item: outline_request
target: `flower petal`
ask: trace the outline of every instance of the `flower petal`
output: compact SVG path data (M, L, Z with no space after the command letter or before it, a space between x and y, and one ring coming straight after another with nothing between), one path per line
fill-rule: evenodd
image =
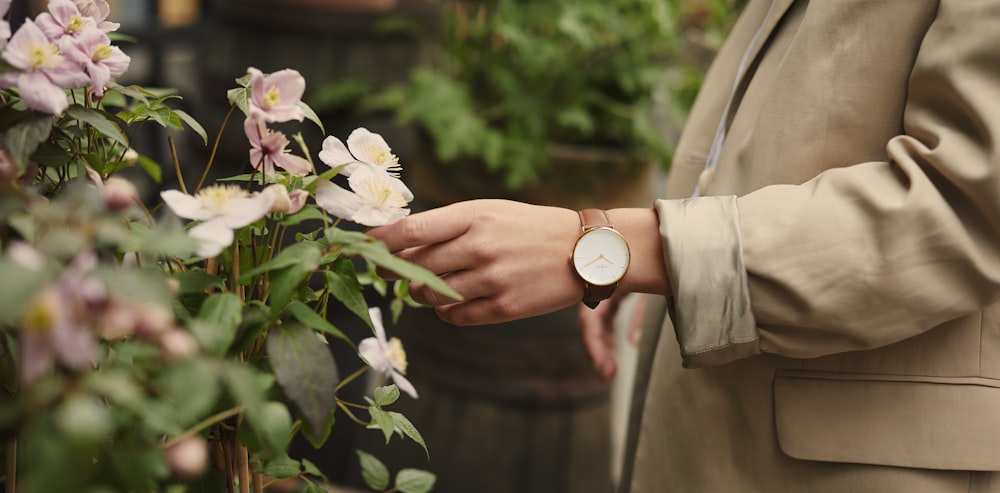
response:
M387 346L387 339L380 308L376 307L369 307L368 311L376 336L383 346Z
M195 197L191 195L185 194L177 190L165 190L160 195L166 205L173 213L182 218L194 220L203 220L210 219L214 214L210 211L204 208L199 200Z
M18 79L17 86L25 105L29 108L53 115L60 114L68 108L68 102L66 94L60 87L55 84L43 72L30 72L21 75Z
M204 258L214 257L218 255L226 248L232 244L234 237L233 231L225 225L224 221L220 219L214 219L202 223L196 226L189 231L189 235L199 241L199 246L196 252L197 255Z
M416 400L419 396L415 388L411 382L404 376L398 372L394 371L391 374L391 378L394 384L402 391L406 393Z
M375 337L369 337L360 341L358 345L358 351L361 358L374 370L380 373L387 374L392 373L392 367L386 355L383 347Z
M365 226L374 227L392 224L409 215L410 210L397 208L391 209L384 209L367 206L363 206L348 219L354 222Z
M226 214L221 216L226 226L232 229L240 228L248 225L264 217L270 210L274 202L275 198L272 194L264 193L257 193L248 198L232 199L232 203L227 205Z
M335 216L353 221L352 217L364 206L363 201L354 193L344 189L327 181L319 181L317 184L315 198L317 204L329 213Z
M286 152L282 152L273 156L273 161L275 165L283 169L293 176L306 176L312 169L309 161L302 157Z
M350 134L347 140L347 145L351 153L363 162L375 165L379 163L379 157L384 152L392 152L387 143L381 135L372 132L363 127L359 127Z
M360 164L350 152L341 140L333 136L329 136L324 139L322 149L319 153L320 160L332 168L347 164L348 166L339 173L349 177L352 171Z

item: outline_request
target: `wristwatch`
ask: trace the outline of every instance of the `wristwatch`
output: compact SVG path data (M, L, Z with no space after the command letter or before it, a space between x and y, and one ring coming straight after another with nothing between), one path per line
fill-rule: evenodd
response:
M628 269L630 258L628 245L622 235L616 231L603 210L597 209L584 209L579 211L582 232L573 249L571 262L576 272L584 282L583 304L594 309L601 301L610 297Z

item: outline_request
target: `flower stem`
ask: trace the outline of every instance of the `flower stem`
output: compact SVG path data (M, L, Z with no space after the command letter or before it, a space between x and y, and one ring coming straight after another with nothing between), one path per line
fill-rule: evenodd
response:
M250 489L251 483L249 465L249 453L245 446L237 441L236 448L237 472L239 480L239 485L240 493L250 493Z
M209 160L201 177L194 190L196 192L200 190L205 181L214 162L219 146L223 132L230 118L234 112L237 106L235 105L231 105L229 110L223 120L220 126L219 132L217 133Z
M203 430L214 424L218 423L238 414L244 409L241 405L218 413L203 420L181 434L170 439L163 443L162 448L166 449L182 440L189 438L199 433Z
M369 423L361 420L354 415L343 401L338 400L337 404L348 416L351 420L358 424L366 427Z
M170 150L171 157L174 165L174 169L182 192L188 194L186 186L180 166L175 144L172 136L168 136L167 139Z
M364 366L359 369L350 375L346 377L338 383L334 390L335 392L340 390L341 388L366 372L369 368L368 366Z

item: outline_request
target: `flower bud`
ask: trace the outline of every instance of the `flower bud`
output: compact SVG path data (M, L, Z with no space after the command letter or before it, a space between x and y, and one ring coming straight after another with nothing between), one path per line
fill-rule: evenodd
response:
M198 350L198 343L190 333L180 329L172 329L161 333L157 339L157 343L164 358L169 361L173 361L190 357L196 354Z
M289 192L290 206L286 214L294 214L300 211L305 206L306 200L309 196L307 190L297 189Z
M108 209L114 212L121 212L126 210L132 206L138 199L138 192L135 186L129 181L120 177L110 177L104 184L102 191L103 198Z
M200 436L193 436L181 440L167 448L165 452L167 464L171 471L178 476L184 478L188 478L197 477L205 471L208 463L208 445L205 439Z
M273 201L269 212L275 213L273 212L287 213L291 207L291 200L288 192L284 185L275 183L266 187L262 192L271 196Z

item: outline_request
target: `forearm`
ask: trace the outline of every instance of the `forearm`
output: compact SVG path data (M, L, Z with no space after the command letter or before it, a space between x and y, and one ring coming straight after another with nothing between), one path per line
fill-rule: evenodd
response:
M630 266L620 283L618 289L624 292L636 292L667 295L671 292L664 251L659 230L660 226L656 212L651 208L628 208L626 209L612 209L607 211L609 219L626 240L629 246L631 259Z

